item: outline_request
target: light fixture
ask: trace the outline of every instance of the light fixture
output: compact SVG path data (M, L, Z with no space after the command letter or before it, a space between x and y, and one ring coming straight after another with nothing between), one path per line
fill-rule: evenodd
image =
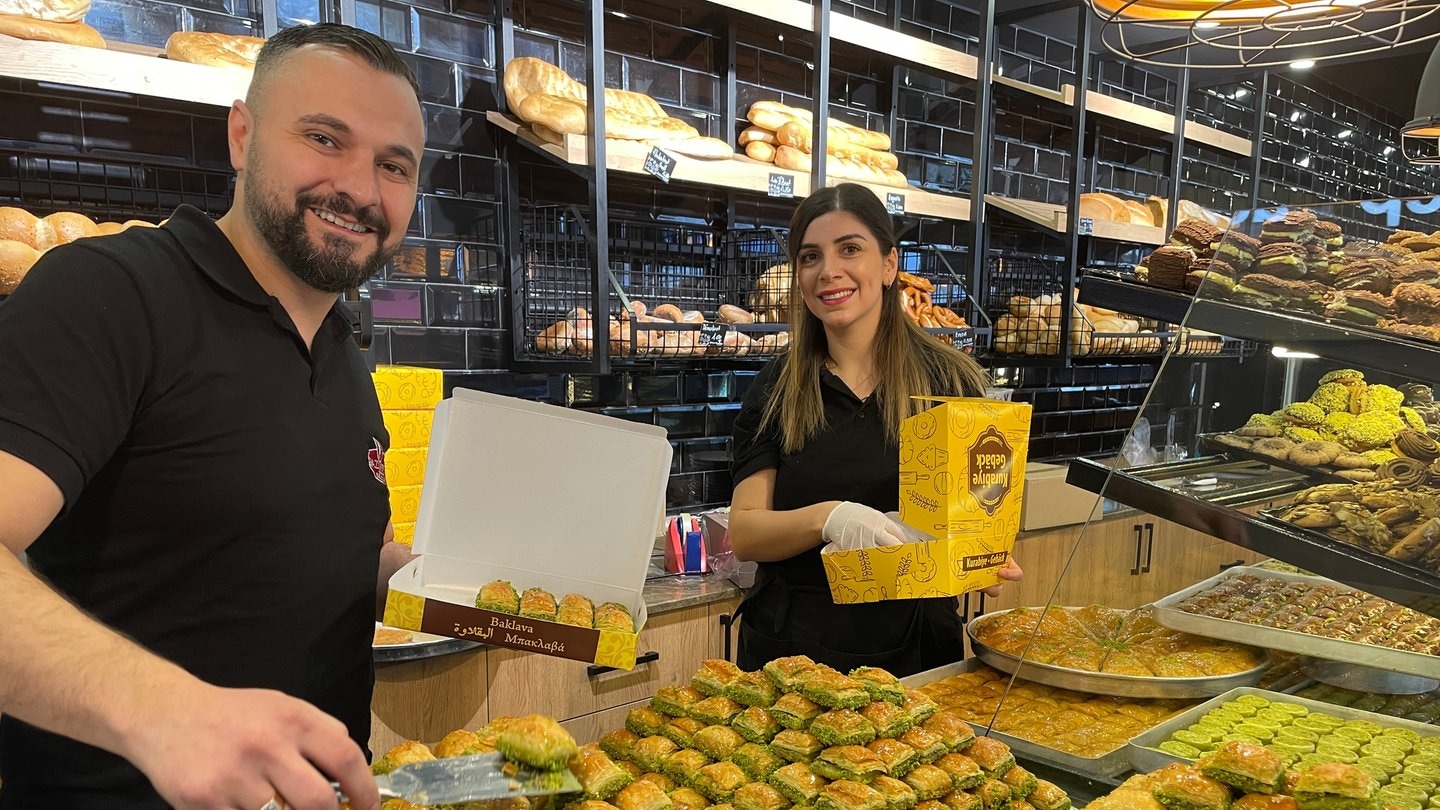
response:
M1086 0L1102 21L1101 40L1109 50L1129 59L1155 65L1201 68L1280 67L1302 60L1315 62L1375 53L1440 37L1440 4L1430 0Z
M1413 163L1428 164L1440 164L1440 45L1431 54L1421 80L1417 94L1414 118L1401 129L1401 150L1406 159Z
M1337 138L1340 139L1347 139L1353 135L1353 130L1347 128L1338 133Z
M1290 68L1296 70L1307 70L1315 66L1315 61L1310 59L1302 59L1300 60L1292 61L1289 65Z
M1307 352L1290 350L1281 346L1273 346L1271 352L1273 357L1284 359L1318 359L1319 355Z

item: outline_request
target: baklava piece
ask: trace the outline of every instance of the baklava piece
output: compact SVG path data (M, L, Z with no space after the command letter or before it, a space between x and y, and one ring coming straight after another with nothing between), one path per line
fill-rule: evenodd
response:
M692 747L717 761L729 759L745 742L744 738L731 727L723 725L711 725L695 733L691 742Z
M1086 810L1166 810L1166 806L1156 799L1149 791L1134 789L1121 788L1098 798L1086 805Z
M598 742L602 750L614 760L630 759L630 753L632 745L641 737L629 729L617 729L602 736Z
M541 770L557 770L564 767L579 749L572 736L553 718L544 715L530 714L519 718L498 735L495 745L497 750L508 759L530 765Z
M823 749L810 764L811 769L822 776L834 780L847 780L868 783L876 776L886 774L885 764L875 753L861 745L836 745Z
M1300 810L1372 810L1376 805L1377 784L1374 778L1356 766L1342 763L1325 763L1303 770L1295 784L1293 793Z
M767 746L753 743L743 745L733 753L730 760L741 767L752 780L761 781L766 779L775 771L787 764L787 761L770 750Z
M723 691L724 695L746 706L757 707L767 707L773 705L780 695L778 688L763 672L746 672L730 681Z
M1201 756L1195 766L1205 775L1245 793L1274 793L1279 790L1285 775L1285 762L1279 754L1263 746L1232 740Z
M659 689L653 697L650 704L650 708L667 715L674 717L684 717L689 715L690 707L704 698L701 693L689 686L679 685L671 685Z
M693 786L694 780L700 769L715 761L700 750L688 748L676 751L665 758L660 769L663 774L673 779L676 784L683 786Z
M882 738L868 743L866 747L872 751L886 765L886 772L890 777L901 778L920 762L919 753L913 748L896 739Z
M870 696L871 700L886 701L899 706L903 704L905 699L905 688L894 675L883 669L874 667L862 666L851 671L848 676L861 683Z
M1249 793L1234 801L1231 805L1231 810L1299 810L1296 800L1291 796L1276 793L1271 794Z
M915 725L919 725L929 719L939 708L938 704L926 694L918 689L906 688L904 701L902 707L911 717Z
M768 709L759 707L750 707L739 713L731 722L731 726L748 742L766 744L782 729Z
M897 738L914 725L914 721L910 714L894 703L887 701L873 701L860 708L860 714L874 726L878 737L887 738Z
M642 707L631 710L627 715L624 728L642 737L658 735L670 719L650 708Z
M949 810L983 810L983 803L980 798L972 793L962 790L954 790L941 799L941 803Z
M690 707L690 716L709 725L727 725L745 708L729 698L721 696L712 696L697 702Z
M821 791L814 804L815 810L886 810L886 802L883 795L867 785L848 780L838 780L826 785Z
M631 760L617 760L617 764L634 778L639 779L645 772L640 766Z
M824 709L813 701L797 693L788 693L781 696L770 709L772 715L778 724L786 728L802 730L808 728L813 719L823 713Z
M633 781L633 777L621 768L596 744L588 744L580 747L575 758L569 767L581 784L585 797L592 799L608 800Z
M649 781L653 783L667 794L681 786L675 780L664 774L656 772L645 772L635 777L639 780Z
M964 749L966 755L977 763L987 777L999 779L1015 764L1014 755L1006 744L989 737L979 737Z
M1027 800L1038 784L1038 779L1030 772L1019 765L1015 765L1005 773L1001 780L1011 787L1014 800Z
M690 747L695 734L708 726L704 723L691 717L676 717L670 721L660 730L660 734L676 743L680 748Z
M402 766L437 759L428 746L418 741L407 741L394 746L372 764L371 771L376 775L386 774Z
M809 728L810 733L827 746L851 745L862 745L876 739L876 727L860 713L847 709L836 709L821 714L814 719Z
M653 782L643 779L639 779L622 789L611 802L620 810L673 810L673 804L666 792Z
M556 621L563 624L586 628L593 628L594 622L594 605L590 599L580 594L567 594L560 599L556 612Z
M548 622L555 622L557 613L557 606L555 597L550 592L537 587L528 588L522 593L519 605L519 615L524 618L528 618Z
M615 602L606 602L596 607L594 611L594 629L598 630L633 634L635 631L633 619L629 611L625 606Z
M899 741L915 750L921 763L931 763L949 751L944 741L939 735L927 729L918 726L910 729L900 736Z
M695 777L693 787L708 798L716 802L731 802L735 791L748 782L749 778L741 768L732 762L725 761L711 764L700 769Z
M1052 782L1042 779L1037 779L1035 787L1027 797L1027 801L1034 806L1036 810L1069 810L1072 804L1070 798L1066 792Z
M646 771L659 772L664 772L663 764L666 759L680 749L676 743L666 737L658 735L651 735L643 738L635 742L631 749L631 759Z
M934 765L926 764L920 764L911 769L901 780L914 789L920 801L933 800L938 800L954 789L953 779L947 772Z
M800 678L817 667L816 663L807 656L799 655L775 659L764 665L763 671L782 691L792 692L798 689Z
M495 580L485 585L479 590L475 603L476 608L514 615L518 613L520 605L520 597L510 582L503 580Z
M827 779L813 773L804 763L796 762L780 768L770 774L767 781L796 805L812 805L822 789L827 783Z
M708 697L723 695L728 687L736 680L746 674L732 662L722 659L708 659L703 661L701 666L692 677L690 684L695 690Z
M926 801L921 801L917 803L915 810L946 810L946 805L939 801L933 800Z
M913 810L918 802L918 798L914 790L908 785L898 779L887 776L881 775L875 777L869 785L884 796L887 810Z
M669 792L668 795L671 799L674 810L702 810L712 806L712 803L697 791L688 787L681 787Z
M922 727L940 737L949 752L960 752L971 746L976 740L974 729L956 713L950 710L938 711L925 721Z
M818 667L804 677L801 681L799 690L801 694L818 704L827 708L840 708L857 709L870 701L870 694L861 683L832 669Z
M449 733L434 746L433 752L437 758L443 758L483 753L494 749L485 744L476 733L466 730L456 730Z
M1228 810L1231 800L1230 790L1227 786L1203 774L1192 766L1178 763L1172 763L1151 774L1151 790L1155 799L1171 810Z
M731 802L736 810L784 810L793 803L773 786L759 781L746 784L736 790Z
M947 753L935 761L934 765L950 775L956 789L967 790L974 788L987 778L986 774L974 760L964 754L952 753Z
M787 729L778 733L771 741L770 748L774 753L794 763L808 763L825 747L814 735L804 731L792 729Z
M1013 793L1009 785L997 779L985 779L971 791L981 802L984 810L1005 810L1013 803Z

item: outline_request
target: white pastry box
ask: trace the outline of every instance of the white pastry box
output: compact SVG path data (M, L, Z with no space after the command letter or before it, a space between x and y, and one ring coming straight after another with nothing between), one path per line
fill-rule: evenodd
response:
M626 669L633 668L638 634L647 618L642 591L657 526L662 519L672 452L664 429L601 415L458 388L436 408L413 549L420 556L390 578L384 620L386 625ZM616 602L629 608L636 632L603 631L474 608L480 586L498 579L509 580L517 591L539 586L559 599L568 594L581 594L595 603Z

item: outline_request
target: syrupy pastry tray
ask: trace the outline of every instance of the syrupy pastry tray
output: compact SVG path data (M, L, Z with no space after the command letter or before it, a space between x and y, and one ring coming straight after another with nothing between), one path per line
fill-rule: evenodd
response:
M1191 613L1176 607L1187 599L1213 589L1233 577L1249 574L1261 578L1300 582L1316 586L1326 585L1347 590L1355 590L1326 578L1288 573L1247 566L1232 568L1155 602L1152 608L1155 621L1167 627L1185 632L1222 639L1244 638L1247 644L1320 658L1431 677L1440 671L1440 657L1370 644L1330 638L1285 629Z
M1057 766L1081 774L1091 774L1104 777L1115 777L1130 770L1130 759L1124 743L1098 757L1083 757L1046 746L1040 743L991 729L984 724L967 721L979 734L990 737L1006 744L1021 758ZM954 675L971 672L983 666L983 662L974 657L959 662L919 673L901 679L902 684L908 687L918 688L944 679Z
M1268 662L1264 661L1254 668L1224 675L1197 677L1148 677L1085 671L1031 661L991 647L976 639L973 629L976 619L965 626L971 646L979 659L998 670L1050 686L1097 694L1136 698L1206 698L1237 687L1253 685L1258 682ZM1009 611L992 611L985 616L999 615ZM1197 635L1216 637L1210 633Z

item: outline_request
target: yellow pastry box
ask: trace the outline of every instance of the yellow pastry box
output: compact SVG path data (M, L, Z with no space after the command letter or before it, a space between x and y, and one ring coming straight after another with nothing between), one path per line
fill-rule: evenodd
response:
M443 374L440 370L426 368L386 365L379 365L372 375L380 406L384 410L431 410L440 402L443 396Z
M834 602L847 603L957 595L999 583L998 572L1011 552L1019 530L1032 407L1028 404L980 398L925 398L940 403L902 422L900 432L899 517L903 524L937 539L903 545L821 554Z

